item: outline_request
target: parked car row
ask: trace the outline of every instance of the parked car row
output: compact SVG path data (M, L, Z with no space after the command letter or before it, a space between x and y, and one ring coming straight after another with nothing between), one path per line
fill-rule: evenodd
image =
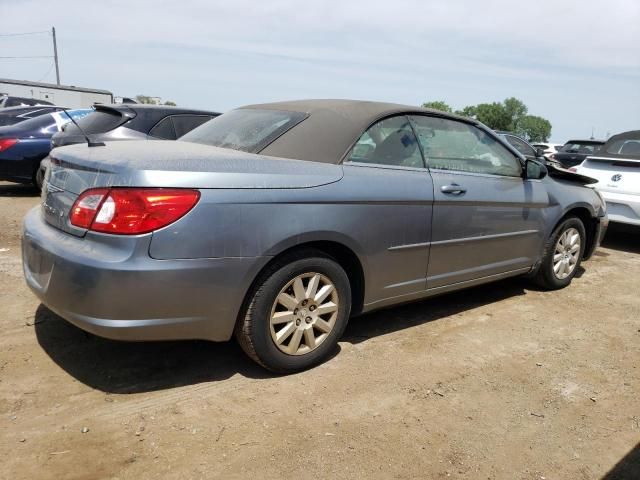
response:
M46 306L80 328L105 337L124 340L204 339L223 342L235 336L246 353L260 365L277 372L293 372L319 364L333 352L350 316L504 278L525 274L546 290L566 287L598 245L609 223L601 196L586 184L594 180L526 158L500 136L473 119L403 105L345 100L309 100L245 106L213 118L174 141L84 143L53 149L40 205L27 213L23 228L23 264L27 284ZM137 118L125 120L128 110L100 108L77 123L94 139L102 138L91 130L94 123L122 130ZM56 141L78 137L70 124ZM175 134L177 116L168 115Z
M14 107L0 110L0 123L14 123L10 126L0 127L0 179L22 183L33 183L40 189L47 162L46 158L52 148L86 141L83 133L90 135L92 140L97 142L108 141L157 139L173 140L220 114L215 112L177 107L133 104L121 105L96 105L93 109L69 110L65 112L63 107L51 106ZM75 119L82 132L70 120L69 115Z

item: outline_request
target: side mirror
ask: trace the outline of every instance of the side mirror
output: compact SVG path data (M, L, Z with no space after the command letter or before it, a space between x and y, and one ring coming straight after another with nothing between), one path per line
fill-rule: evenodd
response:
M524 173L524 179L541 179L545 177L548 172L546 167L540 163L536 161L532 160L526 160L525 164Z
M536 157L543 158L545 155L545 150L541 148L536 148Z

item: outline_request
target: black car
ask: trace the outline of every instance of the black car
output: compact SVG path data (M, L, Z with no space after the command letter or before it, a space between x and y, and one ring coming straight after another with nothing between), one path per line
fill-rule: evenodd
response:
M561 164L566 169L579 165L584 161L586 157L597 153L602 146L606 141L589 139L590 140L570 140L557 152L551 155L551 158Z
M94 106L95 111L77 122L83 132L90 136L92 141L99 142L122 140L138 140L153 139L174 140L187 133L196 127L219 115L215 112L177 107L141 104L98 105ZM51 143L52 148L61 146L87 142L75 124L67 124L62 131L53 136Z
M63 107L41 105L39 106L21 106L4 108L0 109L0 126L8 126L33 118L49 113L60 111L64 109Z

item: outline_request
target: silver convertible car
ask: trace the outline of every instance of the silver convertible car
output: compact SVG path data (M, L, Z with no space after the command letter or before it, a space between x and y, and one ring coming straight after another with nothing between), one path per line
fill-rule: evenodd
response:
M248 356L274 372L292 372L318 364L334 349L350 316L508 277L526 274L547 290L568 286L583 260L592 255L608 225L604 202L594 190L583 185L590 179L528 160L475 120L409 106L344 100L312 100L247 106L229 112L206 123L174 142L115 142L102 146L77 145L55 149L46 176L41 205L28 213L24 222L23 249L24 273L29 286L47 307L82 329L112 339L137 340L202 339L225 342L235 335Z

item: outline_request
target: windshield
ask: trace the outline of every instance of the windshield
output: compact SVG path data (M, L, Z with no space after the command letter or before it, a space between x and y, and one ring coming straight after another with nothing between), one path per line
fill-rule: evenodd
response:
M597 151L602 144L593 142L569 142L562 147L561 152L572 153L591 154Z
M285 132L306 118L306 114L299 112L253 109L237 109L219 116L207 122L181 137L179 140L238 150L253 153L257 153Z

